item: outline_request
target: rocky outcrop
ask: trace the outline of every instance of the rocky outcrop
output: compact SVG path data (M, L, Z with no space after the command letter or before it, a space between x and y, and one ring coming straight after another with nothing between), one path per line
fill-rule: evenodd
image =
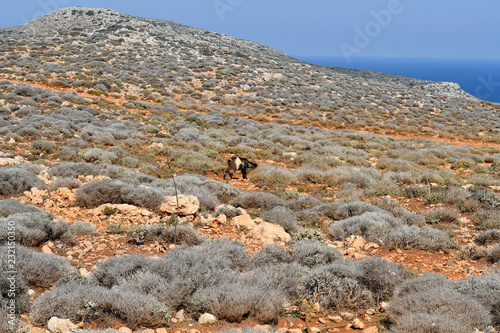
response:
M178 202L176 196L167 196L166 201L161 205L160 210L163 213L174 214L178 214L183 216L195 214L200 208L200 204L197 198L193 196L178 195ZM177 210L177 203L179 208Z
M282 243L290 241L291 237L284 229L284 228L278 225L267 222L262 222L251 230L249 234L254 238L261 240L265 244L274 244L275 242Z

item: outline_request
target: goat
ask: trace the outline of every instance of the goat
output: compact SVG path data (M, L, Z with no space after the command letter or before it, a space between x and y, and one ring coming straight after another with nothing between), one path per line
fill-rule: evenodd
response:
M237 157L233 157L227 161L228 166L227 167L224 174L223 179L225 179L226 175L229 174L230 178L233 179L233 173L237 171L241 171L243 178L243 179L247 179L247 170L254 169L258 167L257 163L250 162L248 159L244 158Z

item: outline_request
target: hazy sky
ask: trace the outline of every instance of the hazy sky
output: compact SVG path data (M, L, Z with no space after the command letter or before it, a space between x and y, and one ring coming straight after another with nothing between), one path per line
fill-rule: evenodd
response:
M137 16L167 20L263 43L283 51L291 56L374 56L464 58L500 58L500 19L500 1L492 0L304 0L146 0L139 1L119 0L84 1L80 0L22 0L18 1L2 1L0 8L0 28L21 24L59 8L76 6L108 8Z

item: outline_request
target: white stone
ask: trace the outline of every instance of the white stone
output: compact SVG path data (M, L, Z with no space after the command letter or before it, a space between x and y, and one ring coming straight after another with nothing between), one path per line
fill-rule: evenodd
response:
M244 214L246 215L242 215L236 216L231 220L233 225L234 225L238 228L244 228L247 230L251 230L257 226L257 225L253 220L248 214Z
M175 196L166 196L165 198L166 202L162 203L160 210L161 212L171 214L177 214L178 211L180 215L192 215L196 213L199 209L200 205L198 199L194 196L178 195L178 203L179 207L177 210L177 200Z
M198 321L199 324L212 324L216 322L217 322L217 318L215 315L207 313L203 313L205 314L201 315Z
M60 319L56 317L51 317L49 321L48 322L48 327L49 331L53 332L62 333L70 333L72 329L76 329L78 327L77 326L67 319Z

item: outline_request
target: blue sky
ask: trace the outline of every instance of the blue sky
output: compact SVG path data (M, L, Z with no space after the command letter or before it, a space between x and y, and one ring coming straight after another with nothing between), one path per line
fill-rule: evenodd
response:
M277 48L292 56L406 57L451 58L500 58L500 46L498 34L500 30L500 1L490 0L311 0L165 0L152 1L104 0L99 1L65 0L23 0L19 1L4 1L0 6L0 27L6 27L20 24L59 8L74 6L103 7L138 16L168 20L259 42Z

